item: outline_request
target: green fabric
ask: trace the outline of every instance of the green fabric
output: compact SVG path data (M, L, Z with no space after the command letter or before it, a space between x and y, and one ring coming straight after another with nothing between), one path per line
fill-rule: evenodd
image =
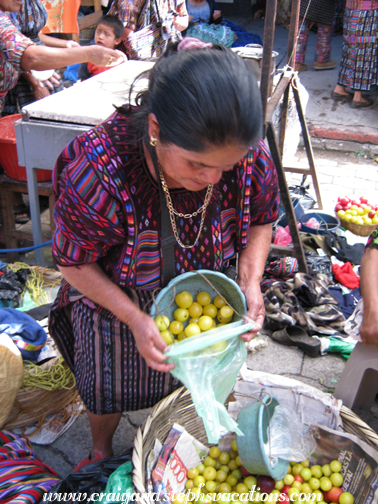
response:
M347 360L355 347L355 344L350 342L344 341L338 338L334 337L329 337L329 343L328 352L331 353L338 353L342 355Z
M186 37L193 37L198 39L204 42L222 45L226 47L231 47L233 43L235 38L234 33L229 27L221 25L210 24L204 23L198 23L188 29L186 33Z

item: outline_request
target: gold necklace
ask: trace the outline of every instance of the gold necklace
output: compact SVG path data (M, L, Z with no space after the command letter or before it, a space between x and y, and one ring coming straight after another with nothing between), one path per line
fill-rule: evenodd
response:
M195 246L199 238L203 228L206 211L210 201L212 195L213 189L213 184L208 185L203 205L197 210L191 214L183 214L176 211L173 207L171 196L163 174L162 167L158 161L159 174L167 205L171 222L173 232L177 242L182 248L191 248ZM175 218L175 215L181 218L188 219L196 216L201 213L202 213L200 225L198 233L194 243L191 245L184 245L181 241L178 234Z

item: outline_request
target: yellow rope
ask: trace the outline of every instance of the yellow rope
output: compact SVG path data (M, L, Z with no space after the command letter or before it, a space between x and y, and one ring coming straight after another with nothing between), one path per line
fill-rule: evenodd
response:
M7 268L8 268L15 272L19 271L21 269L29 269L30 273L26 282L25 287L29 291L31 299L38 305L42 305L48 303L48 296L46 292L43 288L45 284L41 275L35 269L30 267L28 264L20 262L14 262L16 263L8 264Z
M51 391L64 388L65 389L73 389L75 386L75 380L71 371L65 363L62 357L52 366L46 370L41 369L41 367L29 361L27 365L24 365L25 371L24 379L22 387L33 387Z

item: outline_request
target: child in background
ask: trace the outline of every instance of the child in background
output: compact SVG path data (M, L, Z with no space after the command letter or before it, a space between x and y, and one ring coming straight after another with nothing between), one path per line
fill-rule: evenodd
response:
M114 49L121 41L124 28L123 24L117 16L111 15L105 15L100 18L96 26L94 38L95 44L108 48ZM100 67L90 63L82 63L79 68L78 73L78 79L85 80L93 76L108 70L112 66Z

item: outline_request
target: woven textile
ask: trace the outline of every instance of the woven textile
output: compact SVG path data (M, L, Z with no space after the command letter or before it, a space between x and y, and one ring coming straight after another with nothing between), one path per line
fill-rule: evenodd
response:
M21 72L20 64L22 56L26 48L33 44L33 42L21 34L13 24L8 14L0 11L0 113L1 113L4 105L4 101L6 93L15 86Z
M355 91L366 91L370 90L371 86L378 84L378 65L377 61L378 53L377 48L378 26L378 9L372 10L357 10L345 9L344 18L344 39L338 80L338 84L346 86Z
M3 504L32 504L40 502L44 494L50 491L60 478L55 471L45 464L33 453L29 440L18 436L9 431L0 431L0 502Z
M336 5L335 0L301 0L300 5L300 17L310 21L327 25L333 25L334 23Z
M42 3L38 0L26 0L18 13L12 13L11 18L13 23L19 30L22 34L31 39L31 41L37 45L43 45L38 36L38 34L45 25L47 20L47 12ZM22 107L35 101L34 90L30 83L21 76L18 80L16 86L9 91L5 99L3 115L12 115L20 112ZM48 89L51 95L64 89L62 82L57 85L53 83L53 89Z

